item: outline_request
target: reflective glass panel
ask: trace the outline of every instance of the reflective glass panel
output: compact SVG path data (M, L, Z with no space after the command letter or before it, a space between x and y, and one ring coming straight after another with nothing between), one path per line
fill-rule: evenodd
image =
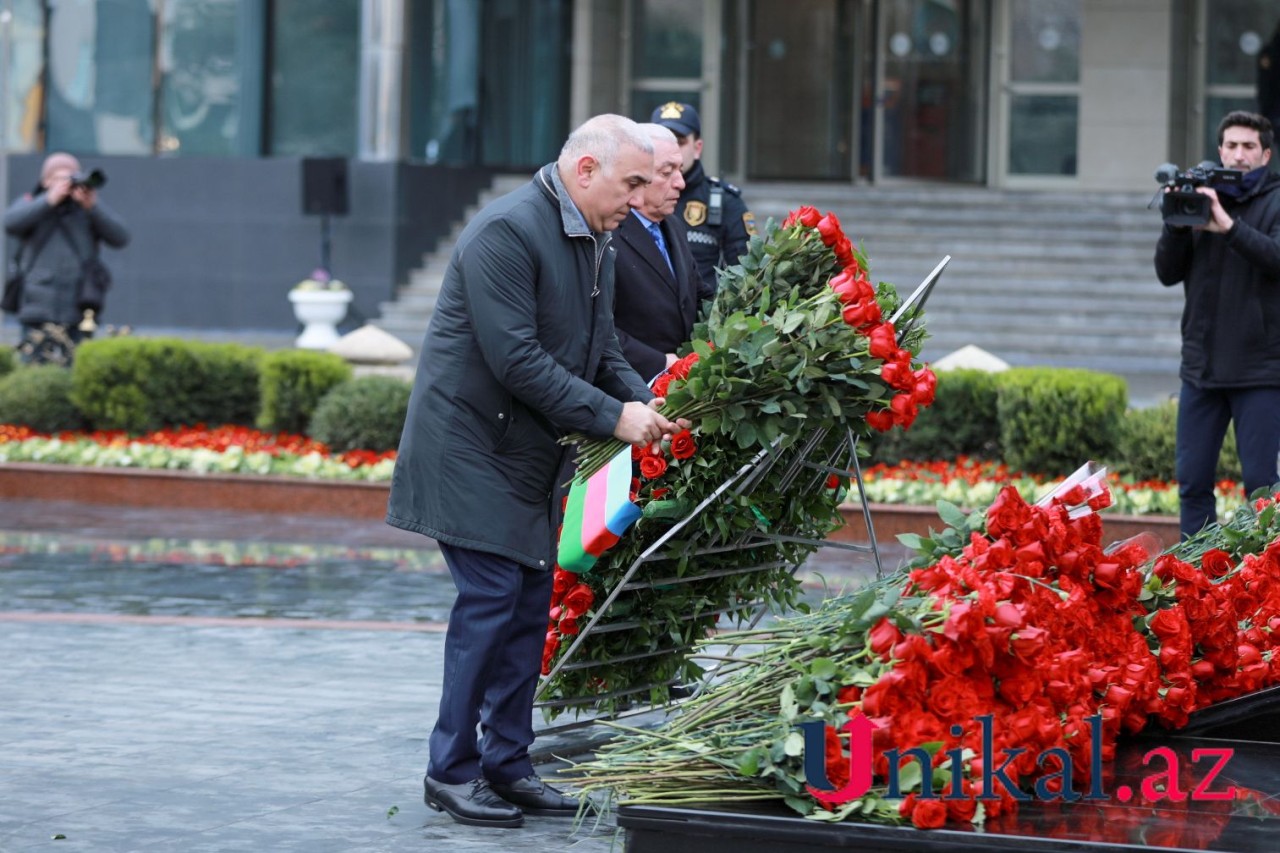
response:
M1254 85L1259 69L1258 60L1265 45L1280 24L1280 11L1275 0L1215 0L1210 5L1207 18L1208 34L1206 49L1206 72L1208 85L1235 84Z
M945 4L920 0L893 0L882 5L884 73L879 100L883 107L883 152L881 168L883 175L950 180L973 180L977 176L975 125L980 121L980 84L969 38L975 5L963 0Z
M827 0L792 0L786 4L757 4L752 32L756 49L752 51L750 70L752 120L748 129L750 176L769 179L849 179L852 168L852 10L848 4Z
M432 163L488 165L519 170L533 169L555 158L564 140L568 120L571 0L422 0L411 5L408 96L410 156Z
M50 6L48 19L47 132L46 147L50 150L64 149L79 153L128 154L150 153L153 149L153 87L154 3L147 0L62 0ZM29 30L36 20L27 2L15 5L15 22ZM30 63L24 71L34 70Z
M1058 175L1071 176L1077 174L1078 98L1073 96L1020 95L1011 98L1011 114L1009 148L1009 174L1014 175Z
M13 4L8 53L8 66L4 71L5 92L4 111L0 119L3 123L0 142L6 150L16 152L34 151L39 147L42 88L44 23L40 0L18 0Z
M635 78L654 77L662 78L683 77L700 78L702 74L703 24L703 0L637 0L633 4L632 74Z
M1012 4L1010 74L1013 82L1040 82L1073 83L1079 80L1080 30L1080 0L1015 0Z
M160 150L169 154L214 156L257 155L260 148L260 103L263 44L263 0L166 0L159 54L161 77L160 106Z
M358 106L360 7L358 0L277 0L273 5L270 129L270 154L296 156L329 155L355 155Z

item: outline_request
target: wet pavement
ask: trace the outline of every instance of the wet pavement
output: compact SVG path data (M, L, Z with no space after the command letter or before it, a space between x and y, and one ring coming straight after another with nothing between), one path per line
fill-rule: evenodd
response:
M423 806L420 779L427 760L425 742L439 698L444 628L454 589L432 541L375 522L79 505L73 503L0 501L0 851L444 851L622 851L612 820L575 831L570 820L530 817L519 830L465 828ZM858 584L872 571L867 556L826 550L805 569L807 597L822 596L817 570L836 588ZM563 764L549 756L582 750L593 735L583 731L539 739L540 773L551 778ZM900 558L901 548L889 547L886 559Z

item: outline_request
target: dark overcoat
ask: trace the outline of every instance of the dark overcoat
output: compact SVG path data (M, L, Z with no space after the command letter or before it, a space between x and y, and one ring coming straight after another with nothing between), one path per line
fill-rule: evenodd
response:
M82 313L78 300L86 260L99 256L100 243L120 249L130 241L129 232L119 217L100 201L87 211L69 199L55 206L49 206L45 193L25 196L13 202L6 212L4 222L6 232L17 239L15 255L25 273L18 315L20 322L28 324L54 323L72 327L81 321Z
M704 283L698 272L681 224L670 216L660 224L673 264L669 267L643 222L632 213L617 230L614 244L617 250L615 323L624 356L641 377L650 380L666 367L666 353L674 353L689 340L702 301L714 297L715 288Z
M1224 234L1197 229L1164 226L1156 248L1155 267L1158 279L1167 286L1183 282L1186 299L1181 323L1182 343L1180 378L1202 388L1280 387L1280 175L1266 174L1255 189L1238 200L1220 194L1225 211L1236 221L1230 231Z
M550 164L527 185L490 204L467 225L455 247L423 345L391 486L387 523L457 546L501 555L533 568L550 569L554 564L559 514L557 492L566 450L557 440L570 431L603 438L612 435L625 401L647 401L653 396L622 357L613 324L614 254L609 235L590 232Z

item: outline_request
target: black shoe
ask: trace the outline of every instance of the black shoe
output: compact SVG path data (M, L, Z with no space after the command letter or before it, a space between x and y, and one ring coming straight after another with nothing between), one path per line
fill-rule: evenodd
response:
M490 783L493 792L507 802L518 807L526 814L550 816L569 816L576 815L579 809L580 800L565 795L545 782L536 775L530 775L521 779L506 783Z
M427 806L437 811L445 811L459 824L493 827L518 827L523 825L523 816L521 810L500 798L491 789L487 780L479 778L460 784L444 784L427 777L424 780L424 800Z

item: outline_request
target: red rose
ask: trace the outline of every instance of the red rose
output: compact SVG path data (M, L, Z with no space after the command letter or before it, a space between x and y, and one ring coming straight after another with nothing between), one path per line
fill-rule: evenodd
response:
M646 479L652 480L662 476L665 473L668 466L665 457L649 455L640 460L640 467L641 475Z
M832 490L840 488L842 481L838 475L834 474L830 474L826 480L825 485L827 489L832 489Z
M668 370L669 375L682 380L687 378L693 365L697 363L699 358L696 353L692 353L676 361Z
M904 800L900 810L904 816L909 816L914 826L920 829L934 829L944 826L947 818L947 807L943 801L937 798L925 799L920 799L913 793Z
M868 352L871 357L886 360L891 359L897 348L896 333L892 324L886 322L873 327L868 334L869 342Z
M1030 518L1031 510L1013 486L1004 486L995 500L987 510L987 529L992 536L999 537L1018 529Z
M846 305L842 312L842 317L845 323L855 328L871 325L881 322L882 314L879 304L873 300L864 300L857 303Z
M671 373L664 373L653 380L651 387L652 392L658 397L666 397L670 383L676 379Z
M552 603L559 603L563 597L578 581L577 575L573 573L556 566L554 572L552 599Z
M914 386L914 376L908 365L896 360L885 362L881 369L881 378L892 387L901 391L910 391Z
M813 206L802 205L802 206L790 212L786 220L784 220L783 227L789 227L794 224L798 223L807 228L812 228L817 226L821 218L821 214Z
M834 246L839 239L844 236L838 218L834 213L828 212L815 225L819 233L824 244L828 246Z
M856 262L853 252L852 242L846 237L842 235L837 239L832 248L838 262L845 266L850 266Z
M566 593L562 601L563 613L561 619L575 619L585 614L590 608L594 601L594 594L590 587L583 583L577 583Z
M672 457L678 460L682 460L690 458L696 453L697 448L691 433L687 428L674 435L670 442L670 448Z
M917 403L922 406L930 406L936 397L937 376L931 369L925 367L913 372L914 384L912 394Z
M894 417L892 412L886 411L871 411L866 416L866 421L870 427L880 432L886 432L894 426Z
M886 617L882 617L868 633L868 646L873 653L882 657L886 657L895 644L902 639L901 631Z
M1234 566L1230 555L1219 549L1209 549L1202 554L1201 564L1202 568L1209 577L1216 579L1225 576Z
M542 657L541 674L545 676L550 674L552 661L559 646L560 640L560 635L555 630L547 631L545 638L544 648Z

